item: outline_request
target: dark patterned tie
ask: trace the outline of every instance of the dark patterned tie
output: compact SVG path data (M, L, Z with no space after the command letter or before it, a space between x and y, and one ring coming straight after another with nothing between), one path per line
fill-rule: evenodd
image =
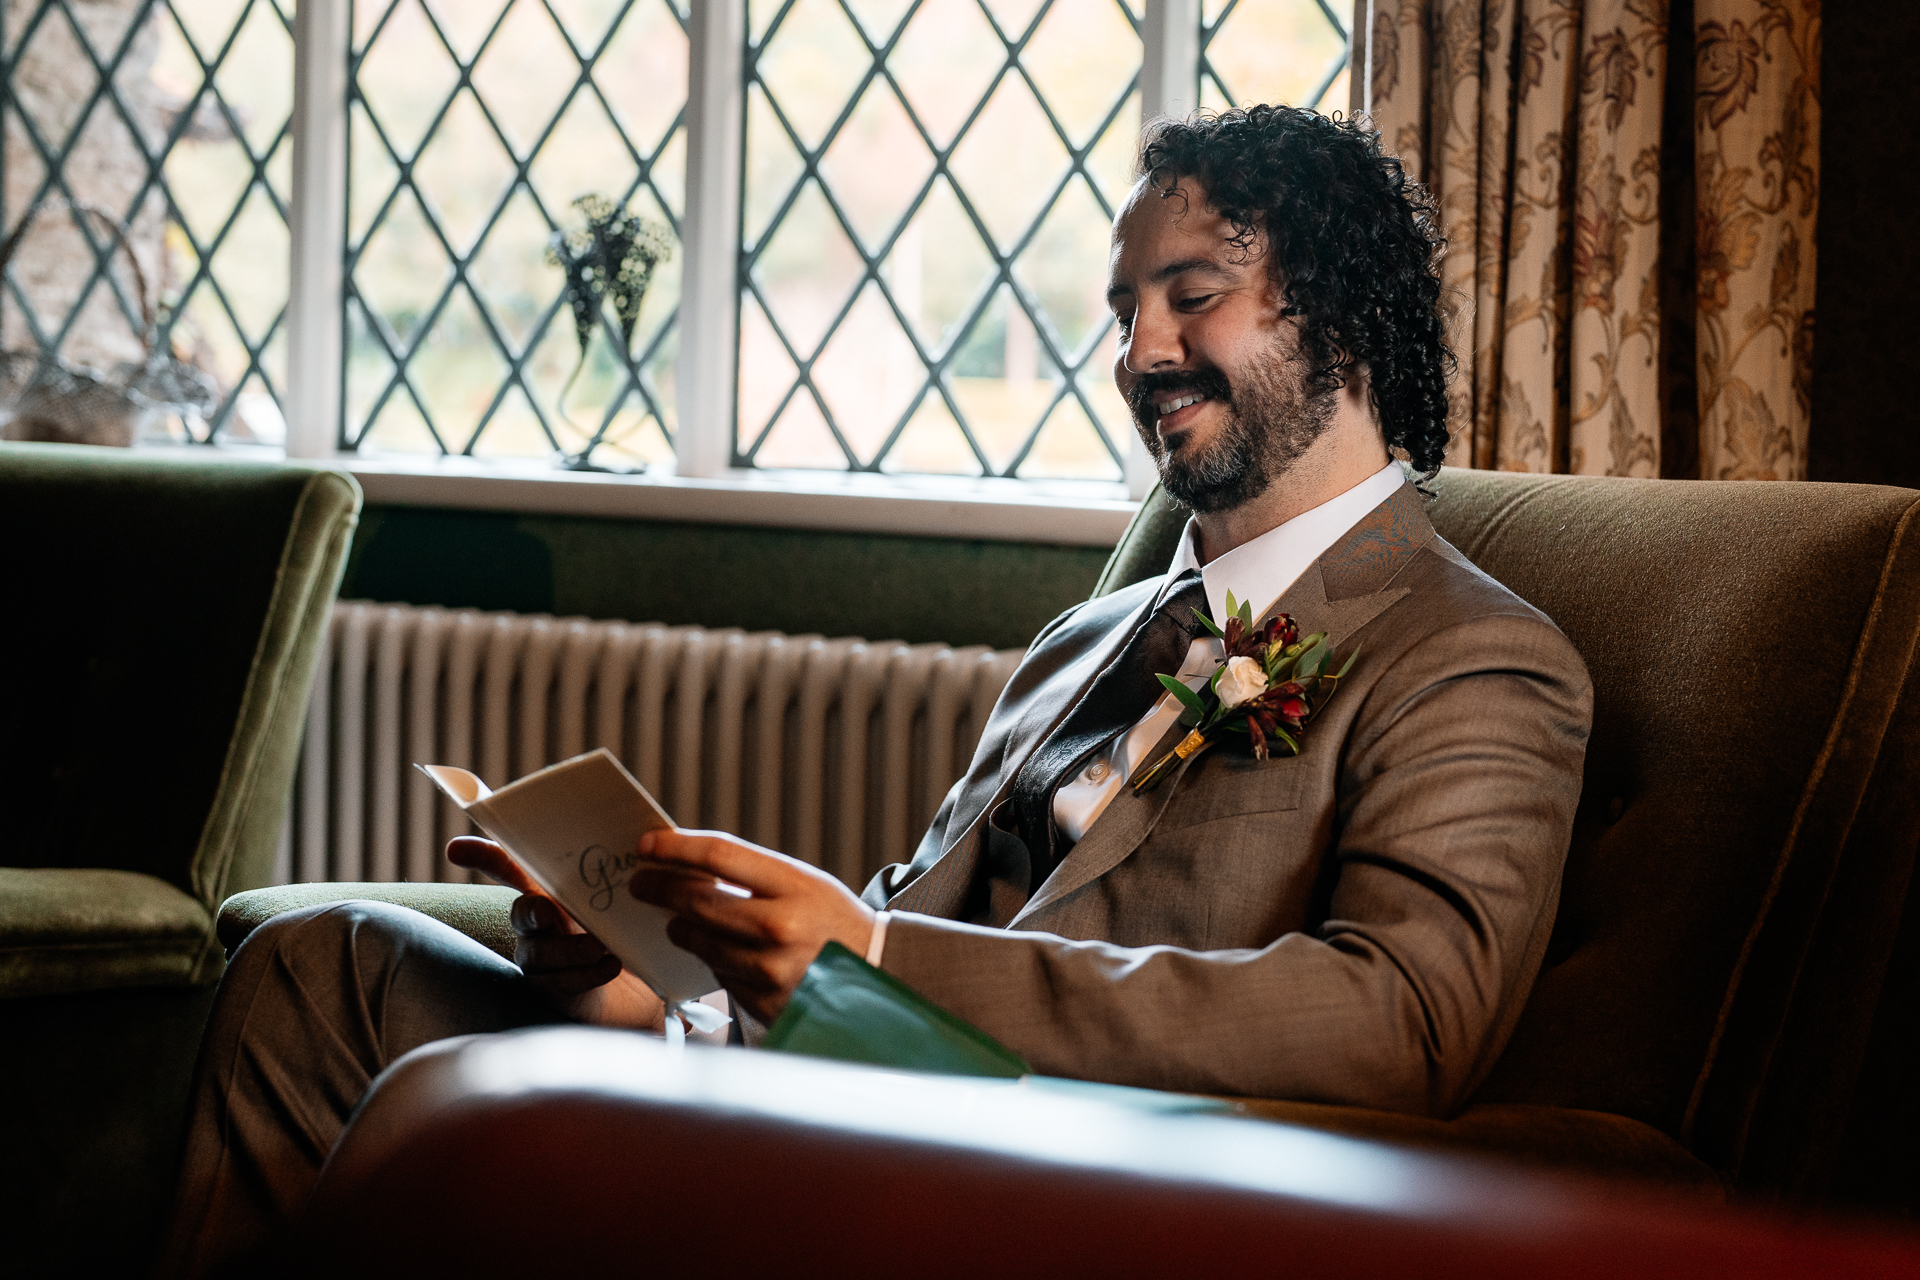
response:
M1135 631L1115 659L1099 674L1076 705L1025 762L1015 780L1010 799L1030 861L1029 893L1042 884L1057 864L1059 837L1051 813L1055 793L1092 753L1137 723L1165 692L1156 675L1176 673L1184 661L1193 638L1202 631L1192 611L1207 604L1200 571L1188 569L1163 594L1161 604Z

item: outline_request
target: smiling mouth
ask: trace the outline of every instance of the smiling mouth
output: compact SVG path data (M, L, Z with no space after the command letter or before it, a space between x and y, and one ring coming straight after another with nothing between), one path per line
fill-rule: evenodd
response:
M1164 418L1192 405L1205 401L1210 397L1198 392L1186 392L1169 399L1155 400L1154 405L1158 417Z

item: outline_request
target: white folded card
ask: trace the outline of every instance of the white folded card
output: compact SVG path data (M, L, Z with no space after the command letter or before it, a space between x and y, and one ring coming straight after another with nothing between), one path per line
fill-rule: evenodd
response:
M417 765L551 897L696 1030L714 1031L729 1019L697 1000L721 986L705 962L670 942L665 931L672 913L632 897L625 885L642 860L636 845L645 832L675 828L670 818L610 752L602 748L534 772L494 792L464 768L439 765ZM667 1019L670 1040L679 1029L676 1019Z

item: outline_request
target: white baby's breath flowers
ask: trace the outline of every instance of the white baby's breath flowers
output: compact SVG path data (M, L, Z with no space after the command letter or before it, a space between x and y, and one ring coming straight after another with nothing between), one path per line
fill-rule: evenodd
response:
M1263 665L1253 657L1237 656L1229 659L1216 687L1216 691L1222 706L1228 708L1236 707L1258 696L1269 688Z

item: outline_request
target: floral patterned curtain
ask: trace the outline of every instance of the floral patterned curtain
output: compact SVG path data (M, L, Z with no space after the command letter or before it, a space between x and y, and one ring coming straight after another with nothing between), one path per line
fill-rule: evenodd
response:
M1410 170L1435 192L1450 243L1444 267L1462 370L1452 396L1450 463L1488 468L1597 474L1744 479L1805 477L1818 179L1820 0L1357 0L1355 30L1368 32L1354 96Z

